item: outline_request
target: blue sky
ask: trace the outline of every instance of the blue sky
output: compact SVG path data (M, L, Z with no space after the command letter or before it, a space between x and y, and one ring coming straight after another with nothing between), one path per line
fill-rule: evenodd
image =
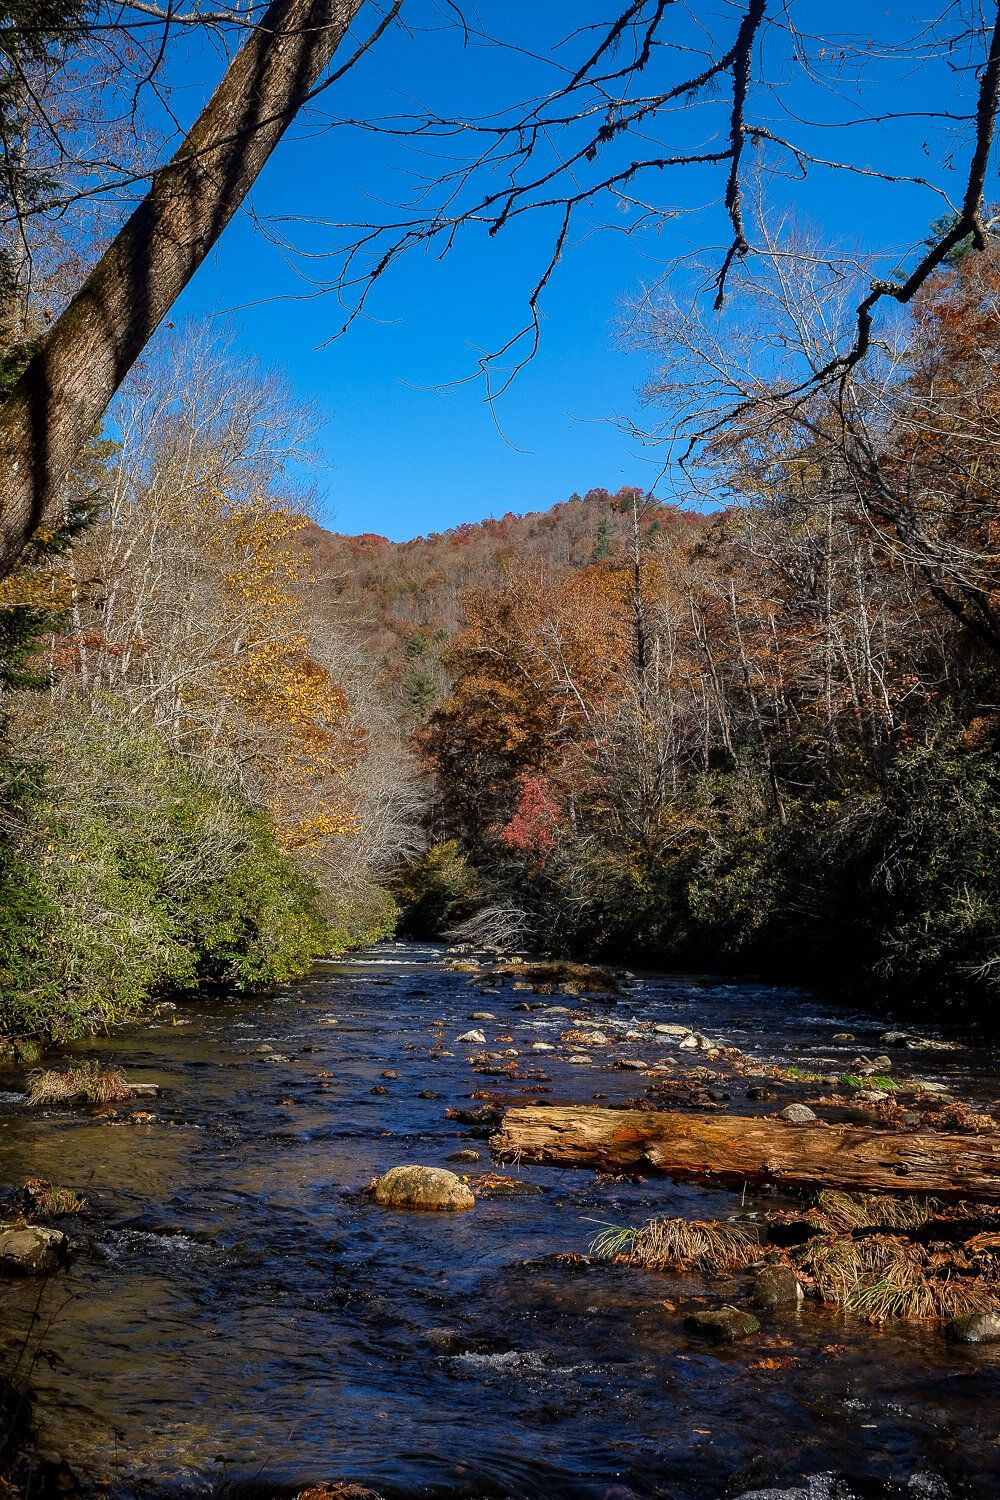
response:
M609 209L583 217L544 296L542 349L496 408L502 435L478 384L446 385L475 367L475 350L499 342L523 320L525 295L547 254L552 221L527 219L490 240L479 230L464 236L444 261L417 255L393 269L371 303L370 314L338 342L326 343L339 324L334 299L305 296L307 286L244 213L229 229L180 302L175 319L230 318L242 349L284 370L298 399L319 405L323 416L317 464L310 472L323 524L347 532L377 531L397 540L490 515L543 508L577 490L653 482L656 465L613 422L617 416L642 417L637 391L648 372L646 356L623 348L617 334L625 305L677 252L725 237L717 210L668 222L658 233L633 237L599 228ZM326 96L323 105L363 119L413 107L413 100L477 113L506 95L531 92L547 74L532 62L480 48L463 49L455 32L418 32L384 39L359 68ZM333 220L371 214L406 191L408 172L425 164L383 137L298 125L279 147L251 199L257 212ZM837 240L900 247L916 242L938 209L929 194L816 170L805 184L778 184L777 197ZM775 90L753 101L758 116L788 129L787 111L915 109L938 89L967 104L976 86L971 78L900 68L858 87L849 76L825 100L791 72L774 69ZM864 160L929 175L942 143L919 122L822 133L823 154L849 150ZM484 0L480 14L503 16L505 31L540 47L587 16L608 14L591 0L546 0L545 6ZM722 179L700 168L660 175L659 202L691 207L718 199ZM175 63L176 104L189 117L220 70L219 60L202 54ZM847 0L836 12L842 30L890 37L897 24L890 9ZM803 32L829 25L829 7L803 0L792 8ZM291 231L297 243L317 250L330 242L327 230L302 224ZM704 118L695 114L671 124L672 137L693 144ZM732 31L732 12L719 0L710 24ZM432 19L435 0L413 0L410 15Z

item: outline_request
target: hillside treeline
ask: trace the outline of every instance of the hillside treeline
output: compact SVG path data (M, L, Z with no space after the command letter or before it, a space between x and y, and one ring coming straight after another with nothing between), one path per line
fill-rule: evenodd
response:
M993 1012L1000 974L1000 612L997 487L1000 452L1000 264L994 250L947 267L908 321L890 371L798 401L748 406L702 445L702 476L727 503L697 526L672 525L636 490L605 497L606 520L582 566L522 548L488 585L465 594L466 625L444 650L451 682L416 737L435 782L432 850L404 879L414 930L447 927L478 939L564 952L616 954L636 962L763 970L812 981L860 982L874 998ZM688 328L682 335L705 367L704 347Z
M309 439L279 381L188 330L136 373L71 488L64 525L47 534L0 592L0 678L3 684L2 839L0 846L0 1032L9 1039L68 1033L127 1019L157 997L203 985L273 984L305 972L316 956L389 934L397 912L384 878L411 839L418 794L409 756L364 655L346 626L322 609L300 541L308 520L305 499L285 476Z

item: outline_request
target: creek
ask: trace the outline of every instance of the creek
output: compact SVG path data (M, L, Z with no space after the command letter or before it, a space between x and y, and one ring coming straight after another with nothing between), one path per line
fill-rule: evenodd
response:
M820 1056L846 1069L857 1052L877 1052L887 1021L827 1007L807 992L700 977L643 974L615 1004L533 996L446 967L440 948L389 944L327 965L279 995L203 1000L65 1052L114 1064L159 1087L161 1096L108 1110L25 1109L23 1069L0 1075L0 1177L13 1185L37 1175L86 1195L86 1212L64 1224L78 1248L71 1268L46 1282L6 1281L1 1288L5 1358L30 1374L40 1450L67 1461L82 1487L118 1497L221 1492L291 1496L310 1484L349 1480L390 1496L532 1500L721 1500L760 1492L810 1500L985 1500L1000 1493L1000 1345L960 1348L920 1323L871 1325L813 1302L764 1320L763 1333L734 1347L707 1347L683 1328L684 1313L733 1295L726 1283L581 1261L598 1230L662 1215L708 1218L774 1204L776 1196L534 1167L500 1169L542 1192L482 1199L466 1214L423 1214L379 1208L363 1195L370 1178L398 1162L448 1166L471 1177L492 1169L485 1129L446 1116L481 1106L482 1097L612 1103L641 1096L648 1078L610 1065L615 1058L668 1055L649 1023L688 1023L760 1060L807 1065ZM908 1056L905 1065L976 1104L991 1105L1000 1089L997 1052L977 1046ZM477 1048L456 1038L481 1025L491 1048L518 1050L517 1074L483 1077L469 1067ZM559 1035L581 1018L600 1021L613 1039L580 1065ZM753 1104L736 1088L725 1109L771 1111L781 1104ZM482 1152L477 1165L448 1163L460 1148Z

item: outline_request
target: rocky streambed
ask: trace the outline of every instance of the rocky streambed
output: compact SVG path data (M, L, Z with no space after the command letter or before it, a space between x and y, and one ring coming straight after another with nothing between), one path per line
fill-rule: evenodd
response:
M674 1275L589 1255L594 1239L657 1217L723 1221L803 1209L801 1197L492 1162L487 1141L505 1104L573 1101L776 1115L798 1108L829 1118L975 1130L1000 1095L998 1056L957 1034L893 1030L867 1016L828 1010L806 993L692 977L641 975L620 994L602 994L569 976L497 972L463 955L395 944L323 968L279 998L218 1000L163 1013L157 1022L78 1049L64 1061L119 1065L158 1095L103 1105L25 1105L23 1067L0 1076L0 1177L9 1185L8 1218L30 1181L55 1184L87 1200L81 1212L41 1216L75 1245L69 1268L1 1282L5 1363L31 1375L39 1453L68 1465L59 1486L122 1496L223 1490L289 1497L317 1485L331 1498L356 1486L387 1496L714 1500L777 1494L793 1500L983 1500L1000 1492L1000 1344L947 1342L935 1321L870 1323L843 1309L791 1295L748 1311L745 1279L705 1272ZM392 1195L414 1185L367 1191L390 1168L416 1164L454 1173L452 1212L419 1212ZM737 1312L738 1339L713 1335Z

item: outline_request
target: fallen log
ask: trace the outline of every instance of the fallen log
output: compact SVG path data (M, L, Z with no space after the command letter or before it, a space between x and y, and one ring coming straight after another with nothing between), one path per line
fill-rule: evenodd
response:
M779 1119L708 1114L605 1109L589 1106L526 1106L509 1109L490 1145L500 1159L615 1172L658 1172L676 1178L912 1194L1000 1203L1000 1133L971 1135L899 1132L836 1124L795 1125Z

